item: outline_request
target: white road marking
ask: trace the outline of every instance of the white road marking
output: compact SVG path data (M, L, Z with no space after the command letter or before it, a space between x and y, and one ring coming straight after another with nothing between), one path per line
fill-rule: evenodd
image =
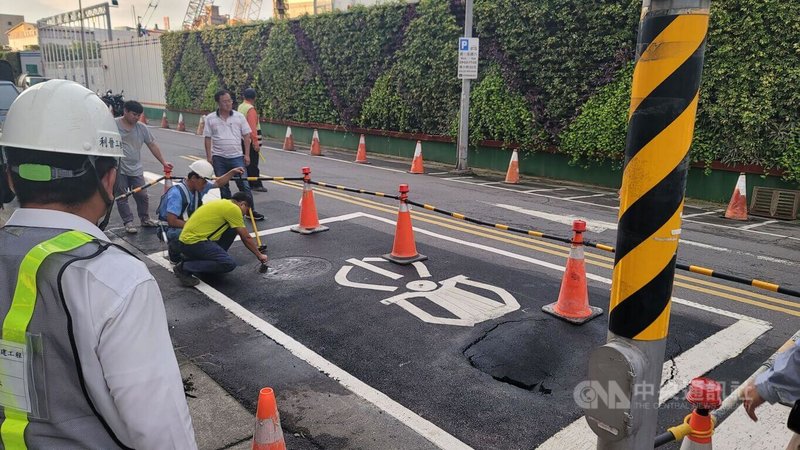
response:
M713 223L707 222L698 221L689 219L684 221L686 222L695 223L699 224L713 227L739 231L749 233L757 234L767 236L775 237L783 239L787 239L796 241L800 241L800 237L796 237L778 234L778 233L765 232L756 230L748 229L743 229L739 227Z
M716 209L718 210L706 211L706 212L690 214L686 215L682 215L683 219L702 216L707 215L718 213L720 213L724 211L724 209Z
M397 280L404 276L381 268L367 262L359 260L354 258L350 258L345 262L358 266L375 273L392 279Z
M750 230L757 227L770 224L780 222L777 220L768 220L763 222L739 227L740 230Z
M416 269L420 278L425 278L433 276L431 274L424 263L420 261L417 261L412 263L412 264Z
M391 292L395 291L398 287L392 286L353 282L346 278L347 276L354 266L342 266L336 274L335 277L335 281L342 286L355 288L359 289L363 289L381 291Z
M715 448L727 449L767 450L782 449L788 442L791 436L785 425L790 409L778 403L771 405L766 403L757 409L758 422L753 422L747 415L743 407L737 408L722 424L715 428L713 442Z
M572 200L586 198L599 197L601 196L616 195L616 193L599 193L597 194L585 195L575 196L564 198L564 200Z
M449 181L465 180L469 179L473 179L473 177L471 176L463 176L459 177L454 177L442 178ZM477 184L475 183L468 183L471 184Z
M494 206L516 212L571 226L574 220L585 220L585 219L575 216L559 214L555 214L532 210L512 205L502 204L492 204ZM617 224L595 220L586 220L587 223L587 228L590 232L601 233L607 230L617 230Z
M427 420L342 369L246 309L225 295L201 281L196 288L212 300L286 349L294 355L322 372L352 392L398 420L438 447L444 449L471 449L469 446ZM162 257L160 251L147 256L154 262L169 270L171 269L168 260ZM321 224L347 220L361 216L360 212L321 220ZM264 231L263 235L286 231L291 227L287 226Z
M489 182L485 182L477 183L484 186L489 185L502 184L505 182L503 181L493 181Z
M442 175L450 173L448 172L430 172L432 173L428 173L428 175Z
M740 320L732 325L714 334L672 360L665 362L662 368L662 380L668 380L662 387L660 391L659 404L663 403L677 394L688 385L692 378L705 374L722 363L738 355L758 338L772 327L762 321ZM584 418L580 418L554 435L537 448L541 450L586 449L595 449L597 445L596 436L590 428ZM667 378L673 373L677 375L671 379ZM761 437L756 433L757 439Z
M563 187L558 188L554 188L550 187L552 188L543 188L520 191L523 193L530 194L528 193L543 192L556 191L567 190L567 188Z

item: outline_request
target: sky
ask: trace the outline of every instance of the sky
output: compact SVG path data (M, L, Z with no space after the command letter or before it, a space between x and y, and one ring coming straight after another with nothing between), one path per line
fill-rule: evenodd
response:
M159 28L163 28L163 16L169 16L172 30L179 29L185 15L189 0L119 0L119 7L111 9L111 21L112 27L123 26L134 26L132 7L135 8L136 16L142 16L147 12L152 18L145 26L152 29L157 22ZM0 14L12 14L25 16L25 22L35 22L40 19L64 12L78 9L78 0L0 0ZM219 7L221 15L232 15L235 0L217 0L213 2ZM260 18L265 19L271 16L272 4L271 0L263 0ZM111 4L111 0L81 0L83 7L91 6L107 2ZM151 4L155 6L154 12L149 14L147 7Z

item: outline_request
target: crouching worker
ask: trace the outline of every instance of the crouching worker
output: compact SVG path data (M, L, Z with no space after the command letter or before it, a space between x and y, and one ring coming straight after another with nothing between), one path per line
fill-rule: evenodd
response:
M207 181L215 176L212 165L204 160L198 160L189 165L189 172L184 180L172 186L163 197L158 209L159 220L167 223L166 235L169 259L174 263L180 262L181 258L179 237L188 219L202 204L202 197L213 188L219 188L227 185L232 177L244 173L244 168L234 168L221 177L213 181Z
M159 287L145 264L122 248L111 243L103 231L111 213L118 158L123 156L118 129L105 104L95 93L70 80L51 80L26 89L11 105L0 140L9 178L21 205L0 230L0 315L3 319L0 410L2 448L59 449L197 449L181 377L167 327L167 318Z
M174 269L175 274L183 285L188 286L198 285L199 280L192 275L207 273L226 273L234 270L237 265L235 261L227 252L236 236L240 237L245 246L257 257L260 263L267 263L267 256L259 252L257 245L245 227L243 217L252 207L251 198L246 192L238 192L229 199L224 199L208 203L197 209L185 223L179 238L183 261L177 264Z

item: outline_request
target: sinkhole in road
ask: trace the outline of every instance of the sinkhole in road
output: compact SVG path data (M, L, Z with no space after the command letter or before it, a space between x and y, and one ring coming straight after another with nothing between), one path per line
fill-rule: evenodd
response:
M262 276L266 279L275 280L294 280L315 277L329 272L332 268L332 264L328 261L324 259L315 257L300 257L295 256L281 258L269 261L269 267L267 273Z

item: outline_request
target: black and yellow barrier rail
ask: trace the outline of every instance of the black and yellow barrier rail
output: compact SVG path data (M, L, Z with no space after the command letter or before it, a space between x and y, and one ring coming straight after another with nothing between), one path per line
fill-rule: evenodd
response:
M401 198L398 196L384 193L352 188L340 185L335 185L327 183L310 180L309 183L315 185L350 192L371 195L379 197L389 198L398 200Z
M149 182L142 186L137 187L122 194L116 197L115 200L118 200L126 198L159 183L165 180L181 181L186 177L162 176L150 182ZM304 177L291 177L269 176L261 176L257 177L232 177L230 181L255 181L259 180L264 181L302 181Z
M165 175L161 177L156 179L142 186L137 187L122 194L114 198L114 200L118 200L126 198L148 188L154 185L159 183L167 178Z

